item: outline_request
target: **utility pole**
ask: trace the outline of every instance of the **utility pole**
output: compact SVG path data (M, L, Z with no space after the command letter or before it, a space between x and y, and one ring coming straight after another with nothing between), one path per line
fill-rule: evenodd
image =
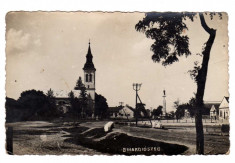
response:
M135 111L136 121L136 125L137 127L138 119L138 112L137 105L138 91L139 91L142 84L134 83L133 84L133 90L137 91L136 92L136 107Z

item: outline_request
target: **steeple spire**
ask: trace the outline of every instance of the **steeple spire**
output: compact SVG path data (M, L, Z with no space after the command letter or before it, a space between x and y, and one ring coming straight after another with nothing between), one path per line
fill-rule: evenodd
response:
M83 70L97 70L95 68L92 60L93 58L91 51L90 44L90 40L89 38L89 42L88 45L89 43L88 50L86 57L86 62L84 66Z

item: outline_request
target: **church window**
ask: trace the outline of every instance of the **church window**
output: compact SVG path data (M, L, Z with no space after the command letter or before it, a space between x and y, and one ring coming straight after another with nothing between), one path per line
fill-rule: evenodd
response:
M89 81L92 82L92 74L90 74L89 77Z
M86 82L88 82L88 74L86 74Z
M89 84L88 87L89 89Z

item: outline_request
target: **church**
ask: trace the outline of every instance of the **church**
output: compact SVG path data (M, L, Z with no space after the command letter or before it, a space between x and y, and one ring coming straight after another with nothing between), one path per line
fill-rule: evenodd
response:
M90 95L92 100L95 101L95 75L96 69L93 63L93 57L91 52L90 43L89 41L89 44L88 51L86 57L86 62L83 68L84 72L84 84L86 88L87 94Z
M88 105L92 111L92 116L94 116L95 106L95 75L96 69L93 63L93 56L91 52L90 40L89 42L88 51L86 55L86 63L85 63L83 68L84 74L83 85L85 86L87 95L89 100L88 101ZM78 88L79 89L74 88L74 90L67 91L63 90L60 90L54 91L55 101L56 99L56 105L58 108L60 110L65 113L67 112L71 105L70 103L69 94L72 91L74 94L74 96L80 98L80 91L82 91Z

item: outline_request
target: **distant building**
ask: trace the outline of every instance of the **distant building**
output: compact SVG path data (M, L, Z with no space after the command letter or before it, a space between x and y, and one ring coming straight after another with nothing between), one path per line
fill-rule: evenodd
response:
M109 107L108 109L108 113L110 118L117 118L119 115L119 111L121 108L121 106L117 106L113 107Z
M69 91L61 90L55 90L57 91L53 91L55 98L56 105L59 110L64 113L67 113L69 109L71 106L69 96L68 94L72 91L73 91L75 97L79 97L80 91L81 90L73 90Z
M220 101L205 101L204 103L204 107L202 111L202 114L204 118L217 118L218 116L218 109L217 111L219 104L220 106ZM214 109L216 110L214 113Z
M210 119L212 119L217 120L219 115L219 105L221 104L215 104L211 106L210 113Z
M121 110L119 110L119 114L124 118L128 118L126 117L130 118L134 118L134 109L128 106L123 106Z
M229 97L224 97L219 107L219 119L228 120L229 120L230 113L229 108Z
M188 109L185 109L184 112L184 118L190 118L190 116L191 118L190 113Z
M229 97L225 97L221 100L223 101L213 102L205 102L204 105L204 114L202 115L207 115L208 109L210 109L209 116L210 114L210 119L219 120L217 119L223 120L221 119L226 120L230 119L229 118L229 113L230 115L229 108Z
M114 118L129 119L134 118L134 110L133 108L126 105L127 106L119 106L113 107L109 107L108 111L110 116L110 118Z

